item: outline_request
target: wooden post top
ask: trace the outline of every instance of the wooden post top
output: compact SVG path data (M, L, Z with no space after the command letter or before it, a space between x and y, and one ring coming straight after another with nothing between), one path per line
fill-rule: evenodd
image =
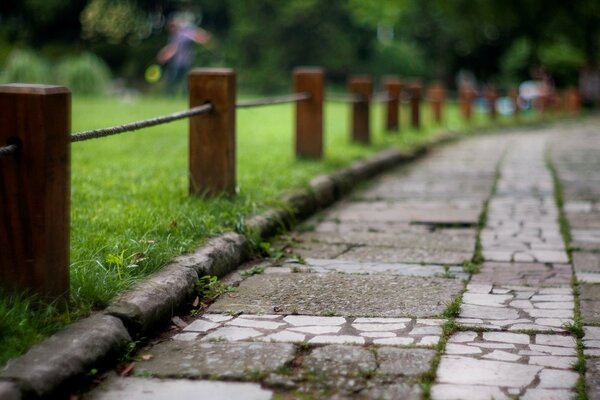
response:
M63 86L53 85L33 84L13 83L8 84L4 84L0 85L0 93L13 94L24 94L41 95L62 94L66 94L70 93L69 89Z
M296 67L293 71L294 74L324 74L325 72L324 68L318 67L312 67L306 66L308 67Z
M235 75L235 71L233 69L229 68L193 68L189 73L189 75L203 75L218 76Z

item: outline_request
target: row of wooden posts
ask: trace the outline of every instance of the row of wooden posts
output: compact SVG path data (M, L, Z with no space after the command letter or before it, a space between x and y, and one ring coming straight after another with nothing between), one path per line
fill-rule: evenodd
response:
M71 95L66 87L39 85L12 84L0 86L0 146L15 144L19 147L17 153L0 158L0 290L26 290L50 299L67 298L69 286L69 239ZM236 185L235 169L236 155L235 137L236 97L236 73L229 69L197 69L189 73L189 106L194 107L209 103L213 105L210 112L189 118L189 190L192 195L211 195L226 192L233 193ZM299 68L294 71L294 92L300 94L306 94L305 99L296 101L295 136L296 154L300 157L323 157L323 111L325 74L321 68ZM383 81L386 105L386 128L391 132L399 130L399 113L402 96L410 102L410 120L413 128L419 128L421 123L420 111L423 87L418 83L410 83L404 88L399 78L390 77ZM370 142L370 103L373 99L373 82L369 77L361 76L348 79L348 100L351 104L351 139L366 144ZM427 95L435 122L441 123L445 91L441 85L432 85ZM472 116L473 92L463 92L459 101L463 117L469 120ZM495 118L495 101L491 101L490 114ZM491 90L487 95L490 100L496 95Z

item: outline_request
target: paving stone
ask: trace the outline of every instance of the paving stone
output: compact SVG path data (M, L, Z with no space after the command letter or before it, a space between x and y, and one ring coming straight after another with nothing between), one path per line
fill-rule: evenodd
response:
M500 389L496 387L475 385L465 385L443 384L436 384L432 386L431 397L434 400L488 400L492 399L497 400L509 400L510 398L505 395Z
M451 343L459 343L470 342L474 340L477 336L477 332L460 332L460 331L455 333L449 338L448 342Z
M342 327L338 326L324 326L302 326L290 329L290 330L298 332L314 334L318 335L322 334L333 333L338 333Z
M574 344L572 347L551 346L532 344L529 346L531 350L552 355L558 355L575 356L577 355Z
M222 296L210 308L210 312L241 312L255 314L265 313L306 314L317 315L325 313L370 317L404 317L409 316L426 317L440 315L462 288L462 283L450 279L409 277L399 276L328 274L277 274L267 276L258 274L247 279L241 284L235 297Z
M483 385L494 386L501 382L503 386L516 387L523 387L527 386L533 382L537 374L542 368L541 366L519 364L500 361L482 360L459 356L443 356L441 360L437 375L437 381L443 383L448 383L470 385Z
M522 344L530 344L530 339L529 335L504 332L483 332L483 340L505 343Z
M354 324L387 324L406 323L411 322L411 318L377 318L361 317L354 319ZM428 320L424 320L420 319L422 320L417 320L418 323L423 323ZM288 318L290 317L286 317L286 319Z
M410 345L414 343L414 339L409 337L396 337L394 338L382 338L373 340L373 343L379 345L397 345L399 346Z
M424 336L418 344L424 346L434 346L438 344L440 339L440 336Z
M529 363L532 365L539 365L547 367L566 369L572 368L577 361L577 357L569 357L547 356L529 356Z
M282 319L288 323L295 326L329 326L342 325L347 321L342 317L329 317L309 316L291 315L286 316Z
M478 283L492 283L496 285L534 285L538 286L547 285L569 285L571 280L571 267L567 264L553 264L549 263L545 264L537 263L511 263L485 262L482 267L479 273L473 276L471 282Z
M390 331L402 329L406 328L406 324L359 324L355 323L351 325L356 329L362 332L372 332L376 331L377 332ZM414 328L417 329L425 329L423 328ZM412 330L411 333L412 335ZM429 332L424 332L427 333Z
M535 343L539 345L556 346L575 348L576 344L575 338L571 336L554 335L540 334L535 335Z
M360 399L396 400L400 399L407 400L420 400L422 397L422 390L419 384L415 384L397 383L395 384L381 385L361 391L356 397Z
M217 329L202 338L202 341L238 341L252 338L257 337L263 334L259 331L253 328L235 327L223 327L218 329Z
M382 247L364 246L358 246L352 248L337 257L341 260L346 260L366 262L414 263L437 264L443 264L454 265L461 264L466 260L470 260L473 255L472 251L466 252L437 249L407 248Z
M316 336L308 341L309 344L365 344L365 339L359 336L341 335L320 335Z
M297 342L301 342L305 341L306 336L302 334L294 332L286 331L282 331L265 336L263 340L266 341L285 342L292 343ZM261 340L261 338L257 338L256 340Z
M581 314L584 324L600 324L600 284L594 284L584 283L580 285L580 302Z
M464 354L478 354L482 353L481 349L477 348L478 347L469 346L461 344L453 343L448 343L446 346L445 350L445 354L455 355Z
M586 326L582 329L584 329L584 339L589 340L600 340L600 327L588 326Z
M146 371L156 377L186 377L191 378L218 377L222 379L243 379L249 371L269 372L282 367L293 360L295 353L294 345L288 343L230 342L209 343L201 342L182 342L172 341L159 344L149 349L149 354L154 355L151 360L138 362L137 371L142 373Z
M219 324L214 322L202 320L198 320L194 321L187 326L182 330L185 332L206 332L210 330L219 326L221 326Z
M436 353L436 350L424 349L385 347L381 347L376 349L379 366L378 372L388 375L401 376L414 376L426 373L431 368L431 364Z
M577 251L572 252L573 262L573 266L579 278L579 273L600 273L600 253L583 252Z
M566 390L560 390L538 389L527 389L525 394L520 398L526 400L536 400L540 399L555 400L571 400L575 394L573 392Z
M112 378L84 397L89 400L119 400L123 399L134 400L154 400L196 398L200 393L203 398L214 400L244 399L251 400L270 400L273 395L272 391L261 388L260 384L250 383L183 380L167 380L136 378Z
M578 373L574 371L566 371L551 369L545 369L540 372L539 377L540 381L539 386L541 388L559 388L570 389L574 387L579 377Z
M197 339L200 333L196 332L184 332L182 333L177 334L171 339L175 340L180 341L192 341Z
M316 348L306 357L302 367L318 373L321 372L327 375L355 376L363 372L375 371L377 368L377 364L375 356L372 352L362 347L343 345L327 345L327 346Z
M460 318L468 318L475 319L479 318L491 320L498 320L517 319L519 316L518 310L507 308L493 307L479 306L467 304L461 304Z
M589 400L600 400L600 358L592 358L586 360L586 373L585 375L587 392Z
M504 351L500 350L495 350L483 356L483 358L493 360L514 362L520 360L522 357L518 355Z

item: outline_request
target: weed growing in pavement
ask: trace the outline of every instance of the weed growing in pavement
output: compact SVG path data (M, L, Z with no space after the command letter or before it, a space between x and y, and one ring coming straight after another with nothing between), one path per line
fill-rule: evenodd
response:
M243 277L249 277L255 275L263 274L265 270L265 268L266 267L258 265L260 266L255 266L250 269L243 271L239 274Z
M476 274L480 271L481 267L481 263L479 263L469 260L465 260L462 265L463 269L464 272L470 274Z
M218 277L209 275L205 275L197 280L196 285L196 291L198 295L201 299L205 299L209 301L214 301L216 298L225 293L234 292L237 290L235 287L229 286L224 284L218 280Z
M575 388L577 392L577 400L588 400L585 376L586 372L586 361L584 351L583 338L585 334L583 327L583 321L581 317L579 284L574 274L571 280L571 285L574 298L574 318L572 323L566 324L563 327L570 332L576 338L577 360L574 367L579 374L578 380ZM559 212L558 220L561 233L570 262L572 263L572 253L571 244L572 238L569 223L564 210L563 188L557 170L552 161L551 154L551 150L548 146L545 156L546 165L551 173L553 181L555 202Z

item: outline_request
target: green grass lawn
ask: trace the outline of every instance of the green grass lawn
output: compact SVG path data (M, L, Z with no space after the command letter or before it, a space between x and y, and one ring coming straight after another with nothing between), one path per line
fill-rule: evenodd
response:
M233 230L248 217L276 204L280 195L295 188L303 187L315 175L329 171L390 146L405 148L421 143L433 135L448 130L467 130L454 105L448 106L444 126L425 125L419 133L408 128L409 109L405 104L401 108L401 134L386 134L383 129L383 108L380 104L372 108L372 146L362 146L349 143L349 106L342 104L327 104L325 112L325 158L321 161L296 160L293 147L293 105L285 105L239 110L237 114L237 169L238 191L237 196L208 199L189 197L187 191L187 121L181 121L130 133L72 144L71 249L71 299L68 311L58 312L51 307L34 306L34 300L21 297L0 297L0 365L71 321L103 307L118 293L162 266L176 255L191 251L208 238L222 232ZM135 100L73 98L72 127L73 132L114 125L178 111L188 107L183 99L142 98ZM472 126L479 127L490 124L486 115L477 114ZM421 117L424 122L432 120L426 106Z

